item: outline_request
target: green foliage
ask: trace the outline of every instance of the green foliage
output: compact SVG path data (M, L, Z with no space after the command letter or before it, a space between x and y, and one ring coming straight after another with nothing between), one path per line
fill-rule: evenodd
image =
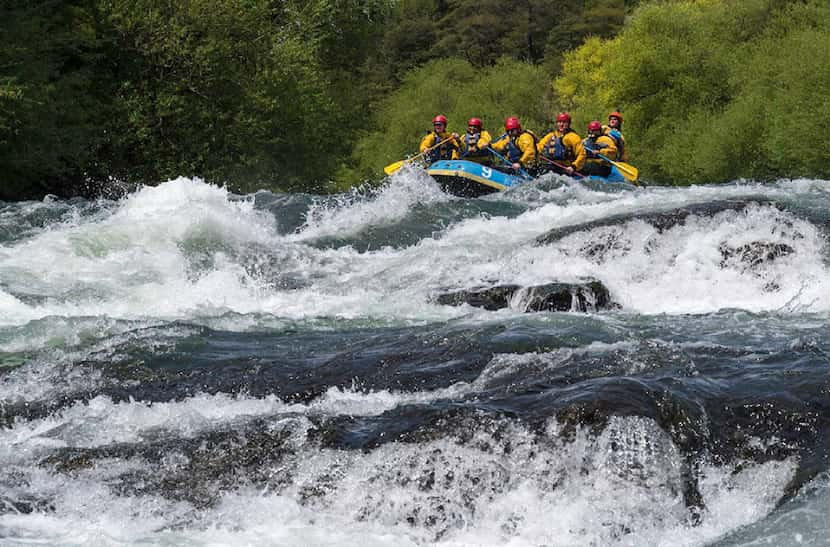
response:
M369 99L362 85L384 28L380 23L391 11L389 0L184 0L175 3L152 0L39 0L29 3L3 3L0 7L0 160L3 198L37 196L49 191L66 195L88 192L87 182L111 176L129 182L152 183L179 175L197 175L244 191L261 188L321 190L343 157L350 155L354 132L363 126Z
M245 192L264 187L275 189L321 191L343 157L350 153L354 131L361 127L368 101L360 86L368 69L366 62L382 33L378 22L389 14L389 2L384 0L284 0L189 0L161 5L154 0L111 0L108 12L122 46L120 86L117 104L123 124L116 150L121 152L111 170L121 176L153 181L183 174L201 176Z
M129 2L113 2L109 14L123 47L118 78L120 85L116 104L122 124L114 147L125 156L113 158L112 174L152 181L183 175L199 175L215 181L230 181L239 189L251 189L264 184L291 189L303 184L305 179L325 176L326 158L311 158L315 132L331 130L335 108L312 41L305 41L292 25L297 22L294 5L284 3L278 10L267 2L195 0L162 5L152 0L136 0ZM273 29L274 20L282 24Z
M107 84L98 82L96 76L100 69L94 1L33 0L29 2L3 2L0 6L0 199L37 196L50 192L60 193L61 187L70 180L82 178L84 170L95 168L92 163L101 138L99 126L106 110L102 103L108 91Z
M815 1L805 5L796 3L772 22L759 39L753 42L747 51L747 62L736 67L733 77L736 86L741 92L725 114L737 122L753 123L762 127L749 153L753 174L781 176L830 176L830 153L822 146L814 146L809 138L801 145L799 136L811 129L830 126L830 50L819 45L830 42L830 6L825 2Z
M476 66L492 65L502 56L538 63L543 57L547 33L556 23L556 4L547 0L515 0L507 10L502 0L457 0L439 22L440 34L434 50L437 56L454 56L466 59Z
M152 183L179 175L200 176L244 192L262 188L315 192L348 187L365 177L378 181L383 166L414 152L434 113L443 112L458 131L470 115L482 117L492 133L499 134L505 115L519 115L527 127L543 131L559 108L571 109L577 129L617 108L623 111L630 155L645 177L679 184L742 177L827 176L830 164L823 146L794 146L792 136L805 127L822 127L830 123L830 56L822 46L830 37L830 9L826 0L652 0L520 0L510 3L493 0L152 0L33 0L0 3L0 199L89 193L112 177L129 182ZM551 88L549 76L563 71Z
M381 42L381 47L377 54L377 76L383 80L393 80L397 85L409 70L424 63L434 57L431 48L438 38L440 30L436 24L437 11L434 0L401 0L396 6L394 17L387 24Z
M374 75L371 61L384 35L384 21L391 15L391 3L387 0L318 0L303 9L303 39L314 45L320 65L328 84L327 91L335 107L320 130L326 129L332 137L326 143L326 155L332 160L325 168L325 172L316 175L316 179L325 180L330 177L335 162L351 153L356 132L363 129L372 97L385 91L385 81L379 85L373 83Z
M518 115L526 128L540 131L550 125L548 87L549 75L539 66L505 58L492 67L478 70L468 62L460 59L434 60L410 72L399 89L380 104L376 111L375 130L358 140L354 156L357 171L346 170L339 176L347 184L350 177L360 176L377 180L384 166L417 151L420 140L431 127L431 119L439 112L449 117L449 131L464 132L467 118L474 116L482 118L485 126L494 136L501 135L505 116Z
M623 0L597 0L585 6L585 10L580 19L574 22L573 26L576 31L587 36L612 36L624 23L625 6Z
M830 40L830 21L826 1L784 2L777 0L749 0L739 3L708 1L667 1L643 5L618 37L608 40L593 39L565 57L563 75L554 82L562 101L582 120L606 116L611 109L619 109L625 114L625 132L632 160L647 178L681 184L729 180L740 177L763 178L804 174L824 175L830 167L826 154L818 146L810 150L794 150L790 141L798 128L830 124L829 97L830 63L824 49L815 46Z
M581 0L518 0L508 3L501 0L451 0L444 2L425 0L403 0L398 2L396 11L387 25L382 56L385 75L401 80L405 72L432 59L455 57L466 60L476 67L493 66L502 56L534 63L544 62L557 67L562 54L580 43L586 36L594 34L611 35L623 26L627 1L621 0L599 0L595 2L585 2Z

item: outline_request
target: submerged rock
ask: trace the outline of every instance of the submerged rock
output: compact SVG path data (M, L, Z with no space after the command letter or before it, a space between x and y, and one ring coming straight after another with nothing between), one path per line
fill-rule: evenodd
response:
M594 221L582 223L555 229L537 238L537 244L544 245L553 243L569 235L580 232L590 231L597 228L621 225L634 220L640 220L656 228L661 233L678 225L683 225L689 216L711 217L724 211L742 211L751 206L769 206L780 208L780 205L768 200L723 200L707 203L690 205L668 211L649 213L628 213L604 218Z
M465 304L493 311L505 308L510 308L526 312L549 311L571 311L590 312L617 308L620 306L612 301L608 290L601 282L594 280L578 283L552 283L538 286L524 287L517 285L502 285L478 289L471 289L439 294L435 299L438 304L457 306Z
M718 247L722 257L720 268L734 268L743 273L750 273L767 281L763 287L766 292L774 292L780 290L780 286L775 278L769 279L767 273L766 266L776 260L794 253L795 249L788 244L756 241L735 247L723 243Z
M767 262L771 262L778 258L786 256L795 252L792 246L782 243L775 243L757 241L736 247L730 246L724 243L720 245L719 250L722 256L720 265L723 269L734 263L740 264L745 268L753 268Z
M0 515L9 514L24 515L28 515L36 512L41 513L53 512L55 509L54 505L47 499L38 499L28 495L16 500L13 496L0 496Z

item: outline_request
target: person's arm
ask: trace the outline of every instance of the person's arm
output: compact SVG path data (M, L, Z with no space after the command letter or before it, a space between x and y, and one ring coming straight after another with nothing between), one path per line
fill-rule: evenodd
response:
M492 136L488 132L483 130L480 135L480 137L476 146L480 150L485 150L490 144L492 140Z
M586 161L586 153L581 140L576 133L569 133L564 140L564 144L571 149L575 157L574 161L572 163L573 168L577 171L581 171Z
M499 153L503 153L507 146L509 140L509 136L505 135L489 146Z
M517 144L522 151L522 155L519 162L525 167L535 164L536 160L536 148L534 145L534 139L529 133L523 133L517 140Z
M551 132L547 134L541 139L540 139L537 145L537 151L539 155L542 155L550 140L550 139L554 138L554 134L555 133Z
M622 145L622 153L619 159L623 162L628 162L628 149L626 145L624 136L620 133L620 141ZM618 154L619 152L619 147L618 149Z
M610 137L602 136L597 140L597 151L611 160L615 160L617 153L616 143Z
M422 153L435 144L435 133L431 132L426 135L421 141L419 149L419 152Z
M453 133L447 137L451 137L451 138L449 142L457 152L460 148L460 141L461 137L456 133Z
M451 159L460 159L460 136L456 133L451 133L453 134L448 134L445 138L449 137L450 139L448 144L452 145Z

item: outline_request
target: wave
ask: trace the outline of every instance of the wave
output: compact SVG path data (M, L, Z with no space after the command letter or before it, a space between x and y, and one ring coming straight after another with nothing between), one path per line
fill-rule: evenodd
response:
M771 185L741 183L689 188L648 188L627 192L605 192L559 181L541 181L534 186L481 200L461 200L439 193L434 184L406 170L381 189L328 198L280 199L259 195L242 197L195 179L179 179L140 190L122 200L91 209L89 203L4 206L5 218L27 217L33 209L58 209L46 215L55 221L14 234L0 246L0 325L19 325L47 317L106 316L123 319L194 319L228 314L262 314L293 320L329 317L419 320L441 320L470 312L441 309L433 299L435 292L508 283L524 286L592 278L603 282L624 312L652 314L704 313L733 308L757 312L822 312L830 309L827 287L827 185L820 181L784 181ZM684 211L691 207L698 211L665 228L650 222L656 212ZM707 213L700 205L719 203L730 200L741 205ZM539 239L556 230L569 229L569 233L540 244Z

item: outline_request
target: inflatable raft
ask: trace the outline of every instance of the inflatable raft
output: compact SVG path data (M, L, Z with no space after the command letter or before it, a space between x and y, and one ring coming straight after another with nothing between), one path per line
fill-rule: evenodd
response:
M507 173L489 166L466 160L441 160L430 165L427 169L427 173L436 180L445 192L461 197L477 197L487 194L506 190L527 182L533 178L517 174ZM608 177L589 176L580 178L579 180L601 181L607 183L625 183L626 179L613 165L611 173Z

